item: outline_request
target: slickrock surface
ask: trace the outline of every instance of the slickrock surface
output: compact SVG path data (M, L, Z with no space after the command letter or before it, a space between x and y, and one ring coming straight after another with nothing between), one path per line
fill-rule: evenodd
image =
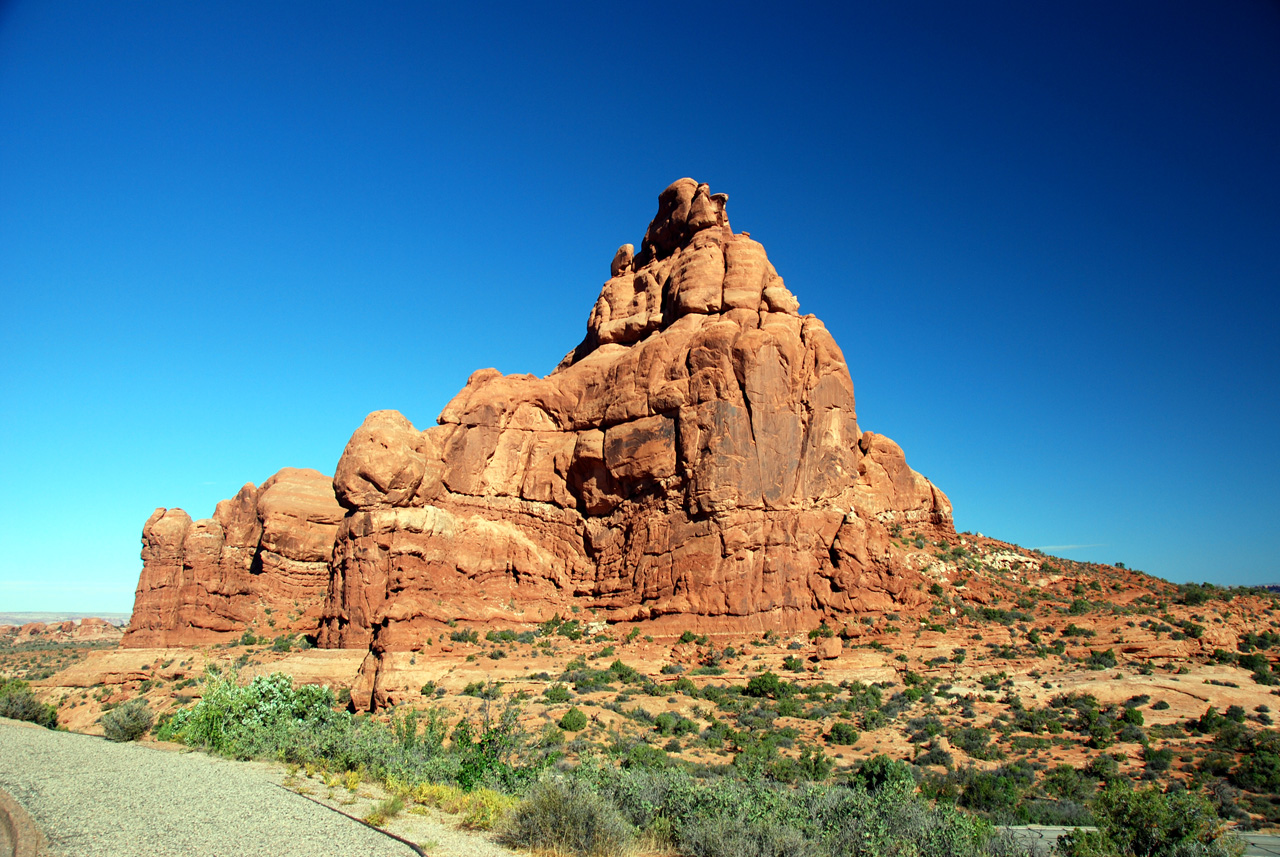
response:
M193 521L183 509L157 509L144 525L142 556L144 566L137 589L132 620L121 644L127 647L183 646L219 642L239 636L252 621L270 618L277 632L316 633L328 579L327 565L343 510L335 499L331 478L311 469L284 468L257 488L247 483L234 498L219 502L212 518Z
M851 613L909 607L922 601L919 570L893 564L888 529L898 523L925 533L954 533L950 504L942 492L908 466L898 445L857 425L852 380L840 349L817 317L805 316L757 241L729 229L722 195L686 178L664 190L639 252L625 244L615 256L583 340L547 378L478 370L439 417L439 425L420 431L395 410L372 413L350 440L334 474L336 496L348 512L338 531L321 645L372 649L358 701L380 703L375 673L382 652L417 648L446 621L511 624L541 621L574 606L610 623L646 621L649 632L792 630Z
M0 787L15 797L42 829L53 852L71 857L306 857L359 855L409 857L417 852L400 842L278 786L251 767L201 754L167 752L135 744L115 744L89 736L52 731L0 718Z

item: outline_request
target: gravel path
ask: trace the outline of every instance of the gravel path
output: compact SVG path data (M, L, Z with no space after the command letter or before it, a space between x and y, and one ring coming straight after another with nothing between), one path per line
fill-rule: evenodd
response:
M114 744L95 737L47 730L0 719L0 786L22 804L45 833L53 850L69 857L324 857L412 857L416 852L404 844L274 784L258 772L237 763L200 754L167 752L134 744Z

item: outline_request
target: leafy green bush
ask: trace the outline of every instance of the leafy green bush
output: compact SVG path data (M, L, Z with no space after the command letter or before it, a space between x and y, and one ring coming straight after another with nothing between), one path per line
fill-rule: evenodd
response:
M856 744L860 736L859 732L849 723L841 721L837 721L832 726L826 737L829 743L839 745L851 745Z
M500 841L513 847L571 854L580 857L610 857L622 854L631 837L631 830L615 806L584 782L563 778L549 778L538 782L530 790L526 798L513 811L500 835Z
M999 814L1014 808L1022 797L1016 780L1000 771L993 772L975 771L961 793L959 805L976 811Z
M1058 849L1062 857L1183 857L1188 854L1203 857L1237 857L1244 852L1244 842L1227 832L1206 798L1191 792L1164 794L1154 787L1144 790L1135 790L1126 783L1117 781L1108 786L1094 802L1097 831L1075 831L1059 840Z
M304 685L295 690L288 676L278 673L270 676L258 676L248 686L239 687L232 676L215 674L208 678L202 699L193 708L180 710L168 721L159 737L174 738L190 745L238 758L276 755L302 727L317 728L348 720L332 710L336 700L328 688Z
M557 683L550 686L544 690L543 695L547 702L554 703L560 703L567 702L571 696L570 691L562 683Z
M1115 668L1118 663L1113 650L1109 648L1101 651L1096 650L1091 652L1086 661L1087 669L1096 670Z
M766 818L748 820L737 816L716 815L705 819L693 819L683 827L679 840L680 852L691 857L817 857L822 853L815 844L808 841L801 831Z
M1044 774L1041 785L1046 793L1062 800L1069 800L1079 802L1083 802L1091 798L1095 790L1095 784L1089 781L1075 768L1066 764L1061 764Z
M38 702L26 681L0 677L0 717L36 723L50 729L55 729L57 725L57 711L55 706Z
M905 763L894 760L882 753L865 760L850 778L850 784L873 792L886 787L904 787L909 784L913 787L915 782L910 769Z
M478 632L470 628L466 628L460 631L454 631L450 633L450 639L454 642L458 642L475 644L479 644L479 637Z
M760 779L746 781L717 776L699 781L681 769L624 770L606 764L585 764L573 772L616 805L627 819L641 831L667 830L681 855L692 857L888 857L901 854L916 857L971 857L1017 853L1006 840L996 838L988 822L944 806L935 807L915 792L915 784L908 766L881 756L881 762L864 766L867 779L877 781L877 788L811 785L786 786Z
M570 732L576 732L585 729L587 724L587 719L585 714L575 706L570 708L560 719L558 722L559 727L565 731Z
M751 678L743 692L748 697L781 699L795 695L796 690L795 686L787 682L780 680L776 674L768 671Z
M154 715L145 699L138 698L129 701L105 713L100 719L106 738L111 741L123 743L137 740L147 733L154 723Z

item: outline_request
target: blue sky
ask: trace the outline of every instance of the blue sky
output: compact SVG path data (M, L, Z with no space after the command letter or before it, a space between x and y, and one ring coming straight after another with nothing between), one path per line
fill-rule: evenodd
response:
M139 569L140 526L157 505L209 516L216 501L289 465L332 471L347 439L369 410L394 407L425 427L477 367L544 374L577 342L617 245L640 240L663 186L688 174L728 194L731 223L762 241L805 311L822 318L847 354L863 426L901 442L911 463L952 497L958 526L1079 559L1122 562L1174 580L1256 583L1280 580L1277 287L1280 282L1280 7L1271 2L849 3L805 11L753 4L600 4L101 3L11 0L0 5L0 287L3 291L0 610L129 610Z

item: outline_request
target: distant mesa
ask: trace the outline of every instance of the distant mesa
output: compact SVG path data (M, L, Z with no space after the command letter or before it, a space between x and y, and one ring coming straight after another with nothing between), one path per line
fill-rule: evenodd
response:
M179 510L158 510L144 527L144 567L127 646L212 641L239 633L270 607L277 626L313 634L320 647L368 648L357 704L384 704L377 676L383 653L418 649L448 621L510 625L535 623L575 609L603 623L644 623L648 633L790 631L864 612L909 609L923 604L922 574L890 550L890 529L900 525L934 538L955 535L950 502L930 481L909 468L897 443L858 428L851 377L840 348L816 316L804 315L760 243L729 228L724 196L687 177L665 189L639 249L624 244L615 254L583 339L546 378L478 370L428 429L419 430L397 411L373 412L349 440L331 483L314 471L283 471L256 491L249 485L206 521L193 522Z
M121 627L103 618L95 617L70 618L58 620L9 623L11 619L22 618L22 614L0 614L0 643L19 646L36 643L101 643L116 644L122 639L123 631Z

